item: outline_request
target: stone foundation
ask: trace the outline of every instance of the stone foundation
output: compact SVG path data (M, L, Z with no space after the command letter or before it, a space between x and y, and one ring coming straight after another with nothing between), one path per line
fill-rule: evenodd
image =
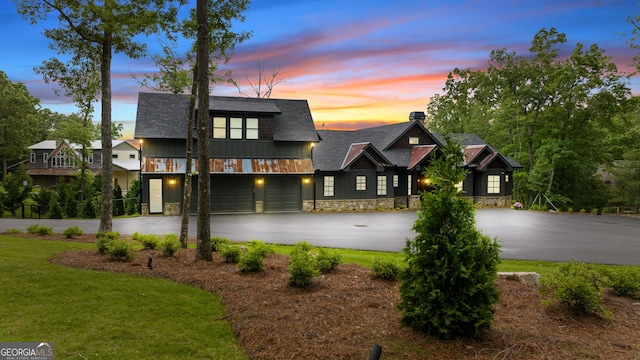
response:
M369 210L394 209L394 199L390 198L382 198L380 199L360 199L338 200L316 200L316 211L356 211ZM310 211L309 208L313 210L313 201L303 203L303 211Z
M509 207L511 206L512 198L511 196L476 196L472 197L474 203L484 206Z
M176 216L181 214L181 207L180 203L165 203L164 206L164 211L163 215L168 216Z

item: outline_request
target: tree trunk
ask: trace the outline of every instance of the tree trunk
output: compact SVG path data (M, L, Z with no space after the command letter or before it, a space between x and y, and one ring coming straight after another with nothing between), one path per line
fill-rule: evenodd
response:
M102 165L102 196L100 218L99 232L108 232L112 231L112 200L113 192L112 177L113 173L112 168L112 145L111 122L111 112L112 108L111 97L111 86L110 71L112 56L112 34L107 31L104 35L104 41L102 45L101 74L102 110L101 117Z
M180 241L183 248L187 249L188 240L189 218L189 214L191 198L192 177L191 174L192 170L193 136L193 126L195 114L195 104L197 92L197 74L198 68L196 63L194 70L194 75L191 93L189 100L189 115L187 124L186 155L186 161L185 174L182 218L180 236Z
M196 8L198 28L197 41L197 48L198 110L197 114L198 138L198 207L196 260L212 261L210 230L210 178L209 155L209 136L211 125L211 121L209 117L209 78L208 69L209 59L208 6L208 0L197 0Z

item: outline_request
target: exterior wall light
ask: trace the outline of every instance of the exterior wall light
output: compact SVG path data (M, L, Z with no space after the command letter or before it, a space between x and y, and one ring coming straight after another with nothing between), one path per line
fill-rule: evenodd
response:
M255 182L257 186L258 185L263 185L264 183L264 178L256 178Z

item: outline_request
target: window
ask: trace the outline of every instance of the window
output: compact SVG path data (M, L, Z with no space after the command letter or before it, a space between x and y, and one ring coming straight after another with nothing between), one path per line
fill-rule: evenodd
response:
M91 153L87 155L87 160L88 164L93 164L93 153Z
M36 161L36 154L34 153L30 153L30 161L31 163L35 163Z
M226 124L227 122L225 117L214 117L213 120L213 137L216 138L220 138L224 139L227 137Z
M258 139L258 129L259 131L258 122L258 118L246 118L246 139Z
M397 174L394 174L393 177L393 187L396 188L399 186L399 178Z
M359 191L365 191L366 189L366 176L362 175L357 175L355 181L356 179L356 190Z
M217 117L213 117L213 138L218 139L238 139L236 140L247 139L255 140L259 139L259 118L225 117Z
M507 173L505 176L505 182L509 182L509 176Z
M129 159L135 159L136 158L135 154L129 154Z
M488 175L488 182L487 193L490 194L499 194L500 192L500 175Z
M242 139L243 137L243 125L242 127L243 119L241 118L230 118L230 139Z
M335 181L334 176L324 176L323 185L324 191L323 193L325 197L333 197L334 195L335 185Z
M112 154L112 159L118 159L118 154Z
M387 195L387 176L381 175L383 176L377 176L377 195L379 196L383 196Z
M68 157L64 154L60 154L55 156L52 158L52 164L51 162L52 167L68 167L75 166L75 158Z
M418 145L419 143L419 138L417 137L409 137L409 144L412 145Z
M49 156L49 154L48 153L44 153L43 156L43 163L47 163Z
M412 177L413 176L409 175L407 177L407 195L411 195L412 193Z

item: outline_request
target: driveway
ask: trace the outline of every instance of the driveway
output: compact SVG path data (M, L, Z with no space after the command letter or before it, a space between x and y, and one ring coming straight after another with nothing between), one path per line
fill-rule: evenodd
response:
M505 209L480 209L476 215L477 226L483 233L498 240L501 245L501 258L506 259L565 261L573 259L584 262L615 264L640 265L640 218L611 215L578 214L520 211ZM211 235L226 237L233 240L248 241L254 239L280 244L293 244L299 241L306 241L318 246L384 251L401 251L407 239L416 235L411 229L417 217L415 212L367 212L363 213L299 213L220 215L211 215ZM113 230L125 235L137 232L158 234L179 233L181 217L149 216L124 219L113 219ZM0 218L0 233L11 227L24 231L31 224L53 227L55 232L61 232L71 226L78 226L88 233L95 233L99 226L99 220L62 220L12 219ZM189 233L192 238L196 235L196 217L191 217Z

